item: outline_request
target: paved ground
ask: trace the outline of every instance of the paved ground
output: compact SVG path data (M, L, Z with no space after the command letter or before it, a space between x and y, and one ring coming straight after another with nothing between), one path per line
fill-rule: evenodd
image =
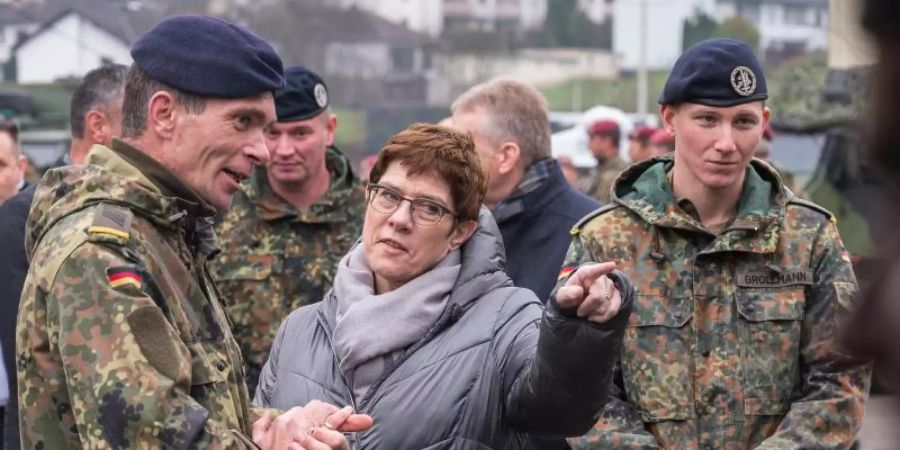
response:
M900 403L900 398L887 396L873 396L867 405L865 416L860 436L861 450L895 450L900 449Z

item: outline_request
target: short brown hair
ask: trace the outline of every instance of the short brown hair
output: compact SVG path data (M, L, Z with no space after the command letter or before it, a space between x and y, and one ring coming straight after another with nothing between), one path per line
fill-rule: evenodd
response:
M187 93L164 84L152 78L147 72L140 68L134 63L128 71L124 90L122 109L122 138L138 138L145 132L148 115L148 103L151 97L158 91L166 91L173 94L176 105L181 105L189 114L201 114L206 106L207 98Z
M544 96L533 87L510 79L496 78L473 87L453 102L451 108L453 112L470 112L480 107L485 109L491 118L478 128L482 136L494 145L498 145L504 141L514 141L521 149L523 165L527 167L536 161L551 157L551 147L548 103Z
M487 189L487 176L477 154L471 135L443 126L421 123L416 123L395 135L382 147L371 171L370 182L377 183L392 163L402 164L407 170L409 175L431 175L440 177L448 184L451 196L459 221L476 220Z

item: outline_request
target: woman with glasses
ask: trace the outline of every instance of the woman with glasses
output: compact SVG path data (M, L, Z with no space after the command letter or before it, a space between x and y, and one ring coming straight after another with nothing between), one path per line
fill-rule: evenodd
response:
M348 405L374 419L374 427L351 438L356 449L514 449L523 447L525 433L559 436L577 435L590 428L603 404L631 305L631 285L610 263L564 268L557 288L546 310L530 290L514 287L505 271L502 238L489 210L481 208L488 182L470 136L445 127L417 124L393 137L382 149L371 171L362 238L340 262L332 289L322 302L297 309L282 325L261 376L255 400L258 406L285 409L315 400L338 405ZM340 435L325 425L316 428L304 448L337 442Z

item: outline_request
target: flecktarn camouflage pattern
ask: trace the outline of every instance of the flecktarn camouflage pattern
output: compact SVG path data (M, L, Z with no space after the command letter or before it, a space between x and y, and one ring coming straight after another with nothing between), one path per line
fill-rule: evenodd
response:
M17 371L20 400L20 422L23 448L53 449L76 448L256 448L248 438L250 419L248 398L239 354L204 263L215 248L209 216L211 209L198 203L163 195L149 179L112 149L95 145L83 167L67 167L48 172L37 191L25 239L32 264L23 293L17 330Z
M241 348L247 370L247 381L252 393L280 324L292 311L302 306L320 301L331 287L338 263L360 235L365 211L365 196L363 187L352 171L349 159L333 146L326 151L326 164L332 179L327 195L302 212L276 195L268 184L265 170L259 167L243 191L236 194L232 207L217 227L223 252L211 263L211 273L222 295L235 337Z
M828 211L791 196L768 166L756 160L749 167L735 219L718 236L703 228L687 200L675 201L667 175L673 163L669 156L633 165L617 182L614 201L576 225L564 268L589 261L615 261L634 283L637 295L617 369L613 396L593 430L569 443L577 449L731 449L772 448L837 449L850 447L861 424L870 381L870 367L840 351L836 330L851 309L857 286L850 261Z

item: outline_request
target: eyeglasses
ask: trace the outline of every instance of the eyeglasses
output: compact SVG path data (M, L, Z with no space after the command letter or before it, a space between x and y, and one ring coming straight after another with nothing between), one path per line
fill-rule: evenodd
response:
M368 201L374 211L384 214L393 214L399 207L404 200L410 202L413 220L417 225L429 227L439 224L445 215L449 215L455 219L456 215L453 211L434 201L421 198L409 198L405 197L398 191L389 187L377 184L371 183L367 185L368 195Z

